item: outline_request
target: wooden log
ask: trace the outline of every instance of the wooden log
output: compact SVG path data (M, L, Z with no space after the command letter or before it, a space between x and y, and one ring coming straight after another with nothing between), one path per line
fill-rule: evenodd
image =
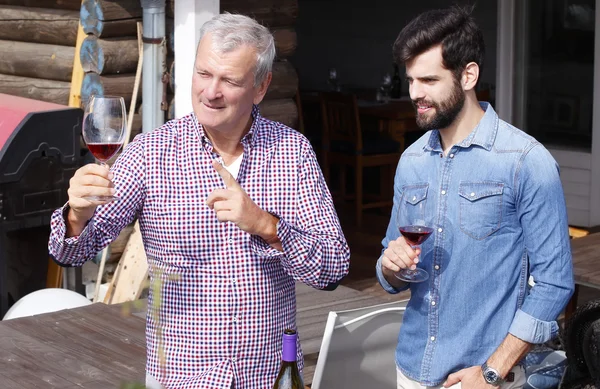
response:
M259 105L260 111L262 116L268 119L279 122L296 129L298 124L298 112L297 107L293 99L289 98L283 99L265 100Z
M70 81L73 68L74 53L75 51L73 47L64 46L0 40L0 73L3 74L44 79L49 80L66 81Z
M102 76L95 73L86 73L83 80L81 94L82 104L86 105L90 95L106 95L119 96L123 97L127 106L128 106L131 101L133 91L133 87L135 79L135 74L130 74L110 75ZM138 94L138 101L141 101L141 84L140 86L140 91Z
M88 19L86 23L83 27L85 32L88 34L92 34L99 38L125 37L126 36L136 36L137 32L136 23L142 21L141 16L136 18L132 18L116 20L100 20L96 19L92 20Z
M80 54L81 63L85 72L94 72L102 75L109 74L116 74L135 73L139 57L138 44L137 39L119 38L99 39L92 35L88 35L82 43Z
M124 37L137 37L137 23L142 21L141 17L113 20L101 20L96 18L86 17L85 20L82 16L82 22L84 30L87 34L92 34L99 38ZM174 33L174 20L166 17L165 24L168 39L172 40ZM172 52L173 42L169 41L169 45Z
M290 98L294 96L298 87L298 77L295 68L287 61L275 61L273 65L273 73L272 80L265 97L265 100L285 98Z
M5 40L30 42L68 46L75 46L76 40L79 17L79 12L71 10L65 10L38 8L29 8L14 6L2 6L0 9L0 39Z
M70 82L57 81L0 74L0 93L29 98L58 104L67 105L69 100Z
M291 56L295 52L297 45L297 35L295 29L291 28L278 28L273 31L273 35L275 43L277 57L282 58Z
M282 26L290 26L294 24L298 14L298 0L220 0L220 12L238 13L252 17L262 24L269 27ZM166 10L167 17L174 18L174 4L176 0L168 0Z
M141 6L140 0L120 0L116 1L112 0L84 0L80 3L81 7L81 22L84 29L91 28L100 21L107 21L142 17L143 10Z
M289 57L294 54L297 46L297 35L295 30L290 27L280 27L273 31L274 40L276 51L276 56L279 58L284 58ZM170 52L174 52L174 30L167 28L167 35L168 45Z
M11 5L29 7L46 8L57 9L74 10L79 11L81 6L81 0L0 0L0 5Z

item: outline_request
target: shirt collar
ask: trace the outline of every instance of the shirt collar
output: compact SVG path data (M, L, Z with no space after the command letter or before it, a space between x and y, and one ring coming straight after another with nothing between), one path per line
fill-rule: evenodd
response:
M488 151L492 148L497 134L499 118L495 111L489 103L485 102L479 102L481 108L485 111L484 115L478 124L469 135L461 142L456 146L460 147L467 148L473 145L478 145ZM430 135L429 140L424 146L424 150L431 151L441 151L442 149L440 137L438 130L433 130Z
M259 107L257 105L253 105L251 113L253 120L250 128L248 132L242 137L241 142L245 148L248 147L252 148L255 144L256 134L260 127L260 123L262 120ZM192 113L197 132L202 145L211 144L209 139L204 130L203 125L199 123L194 113Z

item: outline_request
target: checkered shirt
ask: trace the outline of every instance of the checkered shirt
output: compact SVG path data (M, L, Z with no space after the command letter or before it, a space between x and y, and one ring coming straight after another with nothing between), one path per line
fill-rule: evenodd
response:
M271 388L280 365L282 334L285 328L296 328L295 280L317 288L323 288L340 280L348 271L350 254L329 192L310 144L303 135L281 124L261 117L258 108L253 107L253 126L241 141L244 153L237 181L256 204L280 218L276 232L283 245L283 253L277 251L260 238L240 230L233 222L218 222L215 212L204 203L208 195L225 184L210 163L219 157L193 114L169 122L152 132L139 135L124 151L112 167L115 188L121 200L97 208L94 216L79 236L65 238L64 208L56 210L52 217L49 250L54 259L61 264L80 266L116 238L122 229L138 217L149 265L151 282L161 287L150 291L147 320L147 372L167 388L262 389ZM299 368L303 367L302 352L298 346Z

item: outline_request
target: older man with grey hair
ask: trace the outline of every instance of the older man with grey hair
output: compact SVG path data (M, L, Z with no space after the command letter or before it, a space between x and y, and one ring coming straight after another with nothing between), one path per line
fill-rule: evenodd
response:
M272 386L278 370L284 328L296 329L295 280L320 289L332 289L348 273L349 250L313 150L305 137L287 126L261 117L258 107L269 86L275 49L272 34L252 19L241 15L223 14L215 17L202 27L192 79L193 114L169 122L152 132L139 135L124 151L110 170L100 165L90 164L79 169L70 183L68 204L53 214L49 250L54 259L62 265L79 266L115 239L123 228L138 218L149 264L151 281L159 287L151 289L147 319L147 383L166 388L264 389ZM118 194L120 201L105 203L86 200L87 195ZM302 370L302 354L298 347L299 366Z

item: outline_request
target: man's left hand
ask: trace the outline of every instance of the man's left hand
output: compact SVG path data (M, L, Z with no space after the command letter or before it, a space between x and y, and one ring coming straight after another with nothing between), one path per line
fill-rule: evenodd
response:
M209 195L206 201L207 205L216 212L217 217L219 221L230 221L234 223L241 229L251 234L260 236L264 238L273 233L273 226L276 234L276 218L256 205L230 173L217 161L213 161L212 165L225 182L226 189L216 189Z
M483 377L482 371L480 366L474 366L472 367L466 368L454 373L449 375L447 379L443 385L446 388L448 388L460 382L461 382L461 389L497 389L496 387L487 383Z

